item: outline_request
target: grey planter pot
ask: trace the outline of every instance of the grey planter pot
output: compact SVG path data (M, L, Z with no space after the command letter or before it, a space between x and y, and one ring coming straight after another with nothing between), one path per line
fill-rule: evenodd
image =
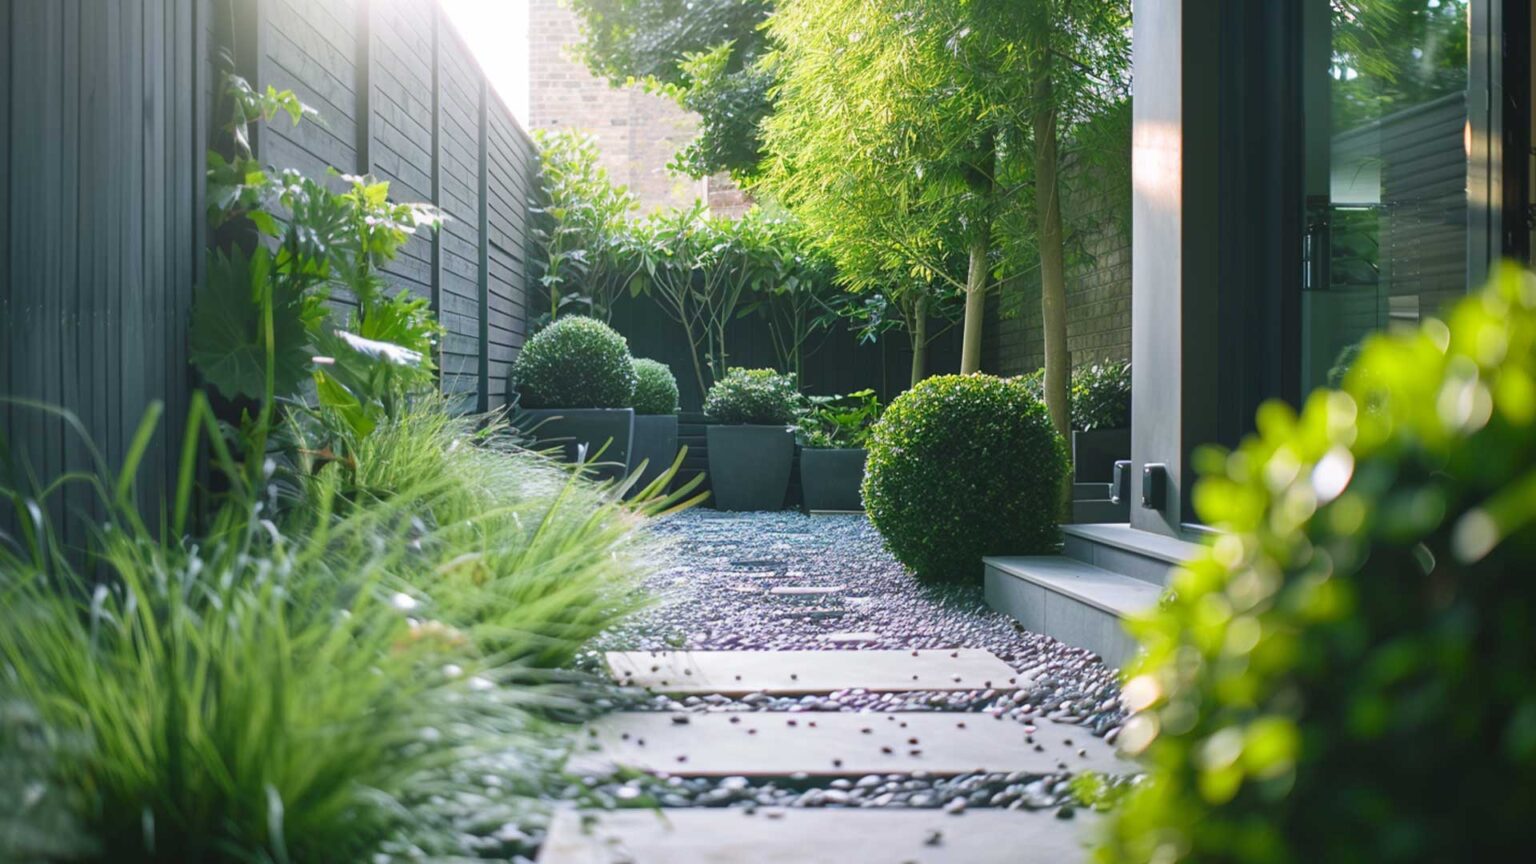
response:
M861 486L868 451L861 448L802 448L800 456L800 475L804 509L808 511L863 511Z
M721 510L781 510L784 506L794 454L794 436L790 427L773 425L709 425L706 431L710 479L715 507Z
M1131 429L1123 428L1072 432L1074 480L1079 483L1108 483L1113 481L1114 462L1131 458Z
M638 491L651 483L670 467L678 452L678 418L675 414L659 415L636 414L634 418L634 435L629 464L636 469L644 459L649 461L633 490Z
M589 476L602 480L610 480L628 475L636 419L632 408L618 409L527 409L519 411L515 419L520 429L534 437L542 449L559 445L562 449L564 461L576 462L583 446L589 460L595 460Z

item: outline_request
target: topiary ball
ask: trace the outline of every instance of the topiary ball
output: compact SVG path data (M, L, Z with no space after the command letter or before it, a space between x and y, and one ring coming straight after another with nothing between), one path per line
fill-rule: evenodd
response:
M527 340L513 365L509 381L524 408L631 408L637 384L636 374L625 338L602 321L570 315L557 320Z
M675 414L679 409L679 391L676 379L667 365L651 359L634 359L633 365L637 380L633 404L636 413L643 415L660 415Z
M710 388L704 405L705 413L716 422L722 424L787 425L798 417L802 404L802 399L795 385L793 377L770 369L751 369L733 368Z
M1065 443L1053 429L1045 409L1023 380L973 374L929 377L893 401L873 430L862 489L866 511L892 554L923 580L980 581L982 556L1051 552L1058 543L1057 521L1068 464Z
M1164 604L1132 626L1144 651L1123 691L1132 715L1119 736L1120 745L1141 753L1150 773L1116 812L1100 862L1197 861L1336 864L1519 860L1529 853L1536 807L1536 382L1536 276L1510 269L1490 289L1460 301L1444 320L1369 337L1337 390L1316 390L1299 413L1279 401L1260 408L1255 432L1233 453L1203 450L1194 501L1202 519L1222 532L1210 547L1173 573Z

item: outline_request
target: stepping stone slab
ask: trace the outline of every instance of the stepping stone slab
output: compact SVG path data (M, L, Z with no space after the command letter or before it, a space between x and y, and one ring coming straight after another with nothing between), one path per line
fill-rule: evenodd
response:
M1098 816L1080 809L1070 821L1047 813L989 810L950 815L937 810L761 809L750 815L743 809L694 809L671 810L561 811L555 816L538 860L543 864L837 864L874 861L883 864L1070 864L1088 860L1087 844Z
M882 639L881 634L874 632L841 632L820 635L819 639L830 644L852 644L878 641Z
M876 692L935 690L1017 689L1028 680L990 652L977 649L941 650L852 650L607 652L606 661L613 679L626 686L644 687L660 692L690 694L720 693L731 696L763 691L773 695L798 695L822 693L857 687Z
M845 590L843 586L779 586L771 589L770 593L774 595L787 596L808 596L837 594Z
M1078 725L1042 723L1031 734L1024 724L976 712L730 712L679 714L664 712L626 712L609 715L589 725L585 744L573 755L567 768L577 773L606 774L619 767L686 776L787 776L800 772L820 776L854 776L925 771L932 775L953 775L980 771L1045 773L1090 770L1116 774L1133 773L1137 766L1116 756L1113 748Z

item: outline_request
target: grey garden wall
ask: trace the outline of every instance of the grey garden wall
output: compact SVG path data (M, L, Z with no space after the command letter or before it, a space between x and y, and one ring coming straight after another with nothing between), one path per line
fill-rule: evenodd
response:
M188 312L204 266L204 156L222 55L232 55L237 71L259 84L293 89L323 116L324 123L262 129L254 141L259 159L312 174L372 172L391 182L393 198L436 202L452 218L444 232L414 238L387 275L396 284L429 299L448 332L442 347L443 387L470 409L501 405L508 366L524 338L530 267L529 197L536 160L532 143L496 95L434 0L0 0L0 195L0 394L72 410L108 465L118 465L148 404L160 399L167 412L141 472L140 500L153 512L175 467L173 457L194 383L186 358ZM87 444L55 417L0 402L0 430L14 465L44 480L93 465ZM83 488L54 498L54 516L90 507L91 496ZM15 527L0 514L0 530Z

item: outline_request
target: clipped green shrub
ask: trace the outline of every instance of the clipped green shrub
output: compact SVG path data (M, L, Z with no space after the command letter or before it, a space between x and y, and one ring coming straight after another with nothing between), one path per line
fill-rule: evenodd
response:
M801 408L802 399L791 376L771 369L753 369L731 368L727 375L711 386L704 404L705 413L715 422L723 424L785 425L794 422Z
M602 321L579 316L561 317L526 341L513 365L510 380L522 408L630 408L636 388L636 377L626 339Z
M1072 428L1081 431L1129 428L1131 408L1131 365L1124 361L1107 361L1079 367L1073 371L1070 396Z
M633 361L637 382L633 406L637 414L650 415L676 414L679 409L679 388L675 377L667 365L655 360L639 358Z
M1163 607L1133 626L1146 654L1133 665L1124 696L1136 712L1119 741L1144 753L1151 774L1122 808L1097 859L1104 862L1420 862L1516 860L1529 850L1536 793L1536 374L1536 276L1510 269L1485 291L1461 301L1445 320L1367 339L1340 390L1311 394L1299 415L1280 403L1262 407L1254 433L1235 452L1203 451L1194 499L1202 518L1225 533L1174 575Z
M950 375L928 378L894 400L874 428L862 490L867 513L893 555L925 580L979 581L982 556L1047 552L1057 545L1057 518L1067 466L1066 445L1052 428L1044 407L1022 380L980 375Z

